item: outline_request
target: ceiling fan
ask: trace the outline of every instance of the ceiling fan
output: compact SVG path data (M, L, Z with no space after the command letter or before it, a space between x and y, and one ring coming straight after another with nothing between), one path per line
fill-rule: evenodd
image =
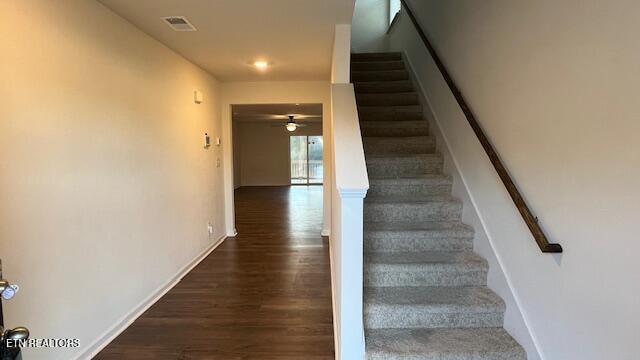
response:
M298 127L302 127L307 126L306 124L302 124L295 121L294 116L295 115L288 115L288 121L285 123L281 125L274 125L276 126L280 126L284 125L287 131L291 132L295 131Z

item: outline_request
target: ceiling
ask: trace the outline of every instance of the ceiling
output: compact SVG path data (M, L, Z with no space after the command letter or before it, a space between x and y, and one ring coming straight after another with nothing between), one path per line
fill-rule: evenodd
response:
M350 24L355 0L98 0L103 4L145 32L204 69L222 81L246 81L275 80L280 81L303 80L329 80L335 24ZM199 31L191 32L176 32L160 19L167 16L185 16ZM266 71L260 72L249 64L256 60L266 60L272 64Z
M255 105L232 105L233 121L239 121L248 122L259 121L286 122L288 115L293 115L296 122L322 122L322 104L259 104Z

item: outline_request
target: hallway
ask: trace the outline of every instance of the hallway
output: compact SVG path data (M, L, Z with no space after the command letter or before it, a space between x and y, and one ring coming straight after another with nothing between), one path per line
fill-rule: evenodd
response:
M98 355L96 359L270 359L333 359L333 340L330 268L328 244L320 235L322 223L322 186L295 186L291 187L245 187L235 191L237 237L227 239L177 285Z

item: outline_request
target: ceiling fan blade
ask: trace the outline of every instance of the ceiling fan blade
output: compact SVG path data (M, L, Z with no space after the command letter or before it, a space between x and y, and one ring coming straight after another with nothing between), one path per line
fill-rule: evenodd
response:
M322 117L322 115L300 115L295 117L296 120L303 119L321 119Z

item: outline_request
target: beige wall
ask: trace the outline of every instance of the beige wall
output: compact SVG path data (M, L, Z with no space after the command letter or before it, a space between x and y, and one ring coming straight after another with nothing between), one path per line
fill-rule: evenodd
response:
M387 47L387 42L386 33L389 26L389 0L356 0L352 24L351 46L352 52L373 52L386 51Z
M636 359L639 334L636 324L640 319L640 272L637 265L637 227L640 210L640 160L638 95L640 91L640 49L637 45L639 2L632 0L610 2L594 0L538 1L432 1L412 0L412 4L422 24L542 225L551 241L561 243L565 251L562 255L541 254L449 92L430 61L419 57L427 50L406 39L413 34L409 23L392 34L392 48L406 51L432 104L435 117L440 125L493 248L518 302L542 359L614 359L627 360Z
M279 124L272 121L253 122L234 121L234 170L237 174L233 178L240 177L239 186L281 186L290 185L290 136L313 135L322 135L322 126L321 122L307 123L307 126L298 128L295 132L289 132L282 126L274 126Z
M224 234L221 168L216 168L216 157L222 156L219 146L203 150L202 133L220 134L219 86L216 80L94 1L76 0L56 1L0 1L0 9L5 18L0 24L0 182L0 251L5 277L20 284L21 290L14 300L4 303L5 326L26 325L36 338L80 338L82 348L69 350L53 349L26 350L25 359L69 359L85 350L170 279L200 253ZM206 96L203 104L193 104L193 92L197 88ZM215 235L209 236L206 230L207 221L215 225Z

